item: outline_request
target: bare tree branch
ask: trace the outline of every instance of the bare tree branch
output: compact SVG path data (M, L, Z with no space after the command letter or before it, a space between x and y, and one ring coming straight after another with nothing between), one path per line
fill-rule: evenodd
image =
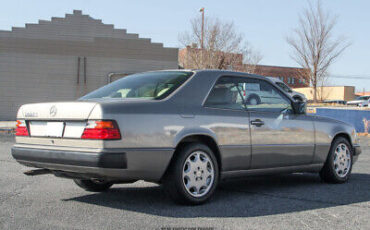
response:
M201 18L198 17L191 20L191 30L179 35L179 40L185 48L187 46L187 53L183 55L179 55L179 61L180 65L186 68L207 69L231 69L241 71L251 72L255 69L252 67L258 64L262 58L261 54L253 49L245 40L243 35L237 31L233 22L224 22L217 18L213 19L205 18L204 35L204 49L200 49L201 37Z
M286 39L288 44L290 45L293 51L291 58L302 67L308 70L306 72L306 76L302 76L309 81L314 91L314 101L316 102L318 97L317 86L324 86L328 76L328 70L330 66L351 44L344 39L333 39L333 31L337 22L337 17L331 16L328 12L324 12L320 0L318 0L314 6L309 1L309 5L299 17L298 27L293 31L292 35Z

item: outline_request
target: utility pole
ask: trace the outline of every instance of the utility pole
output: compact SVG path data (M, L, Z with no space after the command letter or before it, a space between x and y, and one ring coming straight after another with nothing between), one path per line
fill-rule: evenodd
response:
M201 48L203 51L204 45L204 11L205 11L204 7L200 9L200 11L202 14L202 20L201 35Z
M200 11L202 14L202 18L201 33L201 65L203 69L204 67L204 12L205 10L203 6L200 10Z

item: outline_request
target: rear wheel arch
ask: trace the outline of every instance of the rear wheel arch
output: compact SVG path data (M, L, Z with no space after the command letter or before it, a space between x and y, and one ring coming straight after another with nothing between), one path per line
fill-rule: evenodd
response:
M171 165L174 160L185 146L190 143L201 143L209 147L212 151L216 158L218 164L219 172L221 172L222 167L221 156L219 148L217 143L214 138L208 135L204 134L194 134L183 137L178 143L175 148L175 150L169 164L168 165L163 176L162 177L161 181L166 174Z

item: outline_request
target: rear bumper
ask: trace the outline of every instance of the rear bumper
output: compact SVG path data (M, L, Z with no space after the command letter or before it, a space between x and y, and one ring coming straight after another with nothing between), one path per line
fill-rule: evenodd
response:
M73 175L84 178L98 178L108 180L126 181L137 180L144 180L156 182L160 180L168 165L173 153L173 149L121 149L86 151L77 151L33 148L14 146L12 149L12 156L20 163L27 166L32 167L49 169L59 175Z
M13 157L18 161L35 162L42 163L57 164L74 166L78 166L100 168L125 169L127 168L127 162L126 153L119 153L105 152L101 151L99 152L90 152L68 151L55 150L37 149L26 148L16 147L12 147L12 153Z

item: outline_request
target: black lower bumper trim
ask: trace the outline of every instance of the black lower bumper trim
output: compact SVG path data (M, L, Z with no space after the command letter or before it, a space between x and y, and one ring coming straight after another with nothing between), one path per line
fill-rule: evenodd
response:
M66 165L83 166L100 168L123 169L127 169L127 160L126 153L98 152L89 152L69 151L53 150L37 149L29 148L13 147L11 151L13 156L16 160L46 163L59 164Z

